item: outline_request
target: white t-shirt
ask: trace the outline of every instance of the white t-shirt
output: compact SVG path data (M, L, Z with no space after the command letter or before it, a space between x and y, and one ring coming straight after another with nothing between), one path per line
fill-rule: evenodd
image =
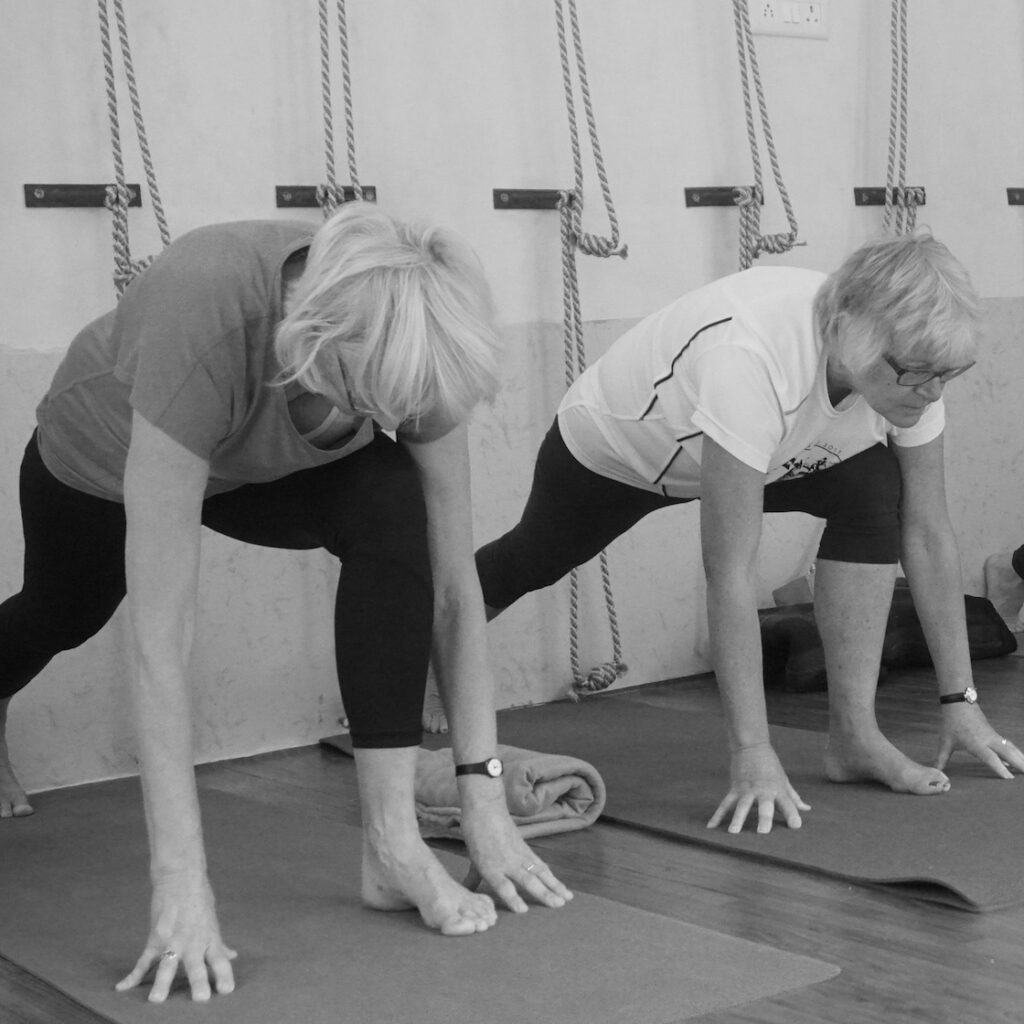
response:
M825 353L813 325L813 298L826 276L818 272L786 267L758 267L721 279L690 293L635 325L572 385L558 409L559 426L569 451L586 467L605 477L671 497L699 498L702 437L709 436L739 460L766 475L766 484L825 469L884 440L907 447L923 444L940 435L946 422L941 398L927 407L913 427L897 428L872 409L859 394L852 394L834 408L827 395Z

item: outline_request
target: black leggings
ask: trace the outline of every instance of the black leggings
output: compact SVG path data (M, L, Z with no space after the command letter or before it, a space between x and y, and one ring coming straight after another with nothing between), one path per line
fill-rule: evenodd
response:
M251 544L288 549L324 548L342 561L335 608L335 642L338 677L355 747L417 746L422 736L421 715L431 642L433 593L427 543L425 506L418 474L407 452L381 433L368 446L341 460L268 483L248 485L203 501L202 524L220 533ZM34 435L22 461L20 488L25 547L23 590L0 605L0 698L10 697L38 674L56 653L83 644L109 620L125 594L125 516L123 504L90 496L58 481L42 463Z
M693 500L663 496L608 479L587 469L567 450L555 420L538 453L532 487L521 520L511 531L476 551L476 563L486 604L493 609L505 609L525 594L549 586L590 559L652 511ZM790 480L767 485L764 490L764 512L802 512L827 520L818 551L818 558L859 563L891 564L898 561L901 478L898 463L888 447L879 444L832 467Z

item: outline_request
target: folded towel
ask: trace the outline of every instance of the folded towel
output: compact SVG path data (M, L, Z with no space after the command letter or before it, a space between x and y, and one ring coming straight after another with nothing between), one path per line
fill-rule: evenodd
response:
M583 829L595 822L605 805L606 795L603 780L592 765L571 756L540 753L509 746L499 746L498 753L504 764L503 780L510 815L525 838ZM415 784L416 813L423 836L461 839L461 811L451 749L428 750L419 748Z

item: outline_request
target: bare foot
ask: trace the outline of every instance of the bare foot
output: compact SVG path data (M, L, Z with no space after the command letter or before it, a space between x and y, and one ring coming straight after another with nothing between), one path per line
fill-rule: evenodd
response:
M488 896L471 892L456 882L418 836L387 846L372 843L364 831L362 867L362 899L367 906L384 911L416 909L426 925L446 935L459 936L485 931L496 922L497 916L493 900Z
M989 556L984 565L986 596L1011 630L1017 632L1024 629L1021 622L1024 617L1024 582L1013 568L1009 552Z
M947 792L950 786L947 776L937 769L918 764L896 749L879 731L868 737L840 737L831 733L825 755L826 776L832 781L838 783L868 781L878 781L895 792L919 795L933 795Z
M448 732L448 723L444 706L432 677L429 681L424 696L422 719L422 726L425 732L442 734Z
M0 818L22 817L34 814L34 809L30 803L24 790L16 778L4 753L0 751Z

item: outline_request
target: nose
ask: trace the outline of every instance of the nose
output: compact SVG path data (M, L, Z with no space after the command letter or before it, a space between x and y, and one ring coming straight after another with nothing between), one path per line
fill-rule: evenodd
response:
M941 395L945 384L937 377L912 389L930 402L935 402Z

